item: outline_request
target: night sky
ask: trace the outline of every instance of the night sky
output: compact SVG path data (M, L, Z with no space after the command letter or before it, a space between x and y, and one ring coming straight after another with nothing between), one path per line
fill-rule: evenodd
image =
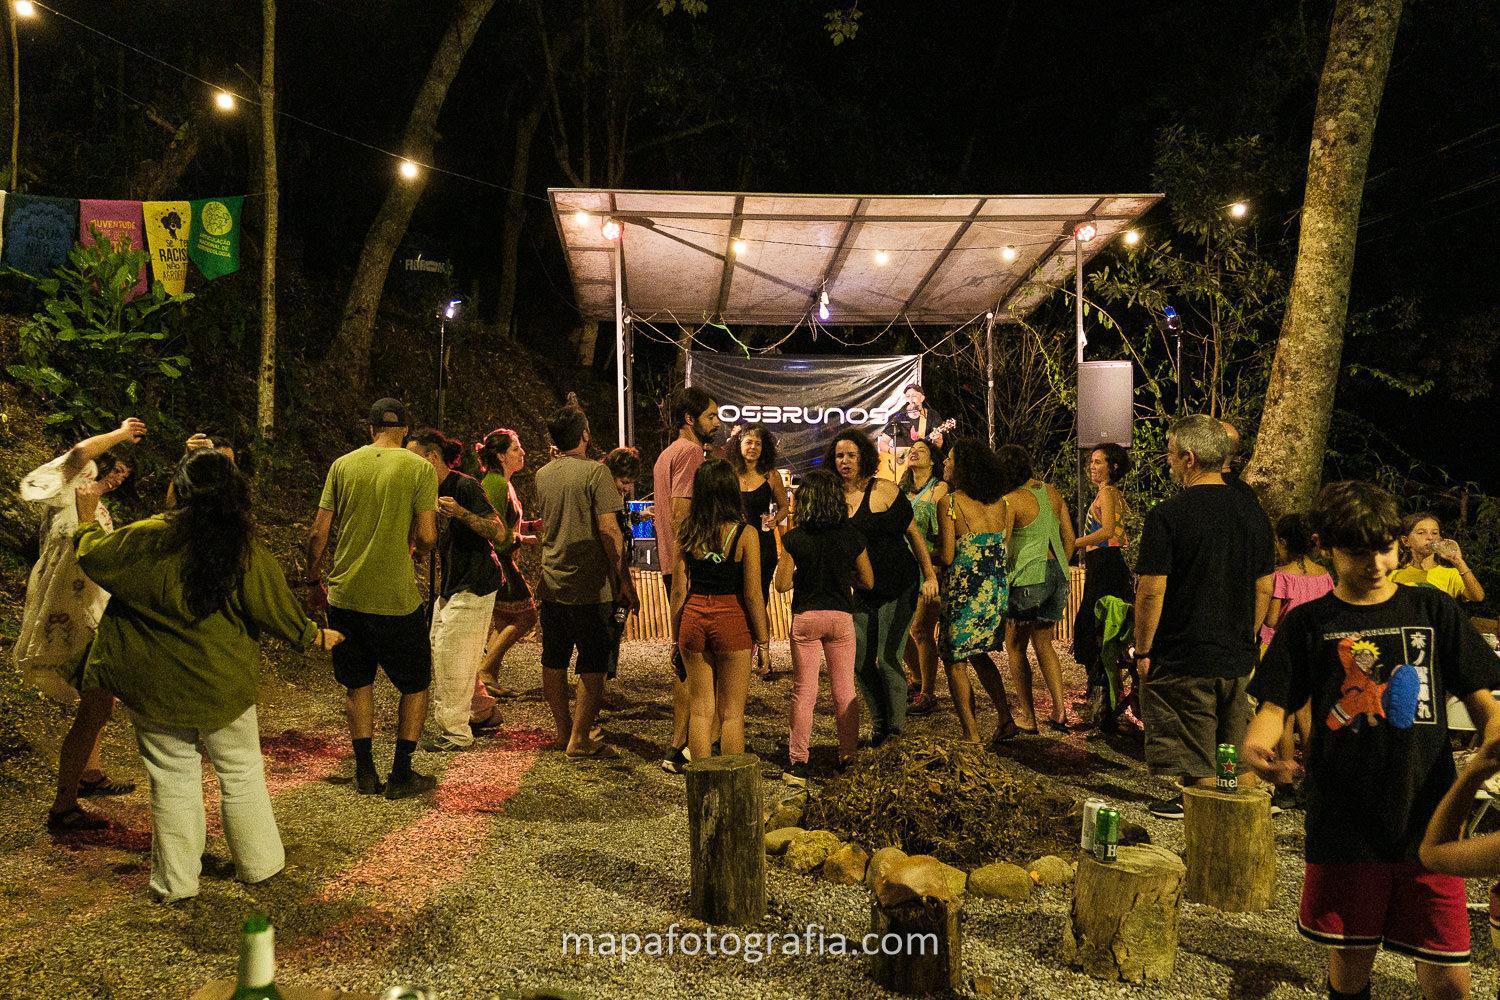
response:
M1155 190L1151 166L1157 134L1174 123L1220 138L1259 133L1271 152L1276 184L1248 196L1263 242L1294 238L1313 104L1331 3L866 2L856 39L833 47L821 23L831 3L814 0L709 0L708 14L661 16L652 0L628 2L636 89L635 143L708 122L706 131L629 157L622 184L640 187L888 193L1051 193ZM1366 379L1346 388L1338 404L1376 419L1401 445L1462 478L1500 492L1500 459L1470 444L1494 412L1494 332L1500 312L1490 234L1500 215L1500 17L1493 4L1478 1L1407 4L1375 139L1352 290L1356 313L1397 299L1415 305L1412 329L1351 341L1345 357L1439 379L1433 394L1413 402ZM203 88L47 14L21 28L24 115L22 157L39 174L32 191L91 197L114 196L123 168L160 151L162 135L141 106L176 122L204 100ZM379 146L393 148L451 4L354 0L281 0L282 109ZM393 174L391 159L286 120L282 123L284 262L328 298L330 325L365 230ZM472 49L441 117L438 164L502 186L509 179L513 121L541 91L534 2L500 0ZM221 0L135 2L52 0L52 5L207 79L243 90L249 85L233 66L258 66L259 4ZM463 180L434 176L413 222L409 244L455 260L464 287L477 280L481 301L494 290L502 191ZM568 278L543 203L532 199L522 249L518 321L523 329L558 332L571 323ZM222 120L183 184L191 195L246 190L248 127ZM529 194L563 183L544 121L533 150ZM561 27L578 4L543 2L549 22ZM1480 392L1473 402L1453 402L1453 391Z

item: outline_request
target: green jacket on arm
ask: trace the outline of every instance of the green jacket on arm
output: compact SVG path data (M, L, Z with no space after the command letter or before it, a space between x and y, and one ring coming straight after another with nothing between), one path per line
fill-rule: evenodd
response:
M260 639L268 633L301 648L314 643L319 629L303 612L272 553L258 541L252 540L246 573L224 609L196 621L187 608L182 580L184 550L173 542L169 516L159 514L107 534L94 522L81 526L74 535L80 568L111 595L84 668L83 687L110 689L133 711L157 726L214 730L233 721L256 702L260 672Z

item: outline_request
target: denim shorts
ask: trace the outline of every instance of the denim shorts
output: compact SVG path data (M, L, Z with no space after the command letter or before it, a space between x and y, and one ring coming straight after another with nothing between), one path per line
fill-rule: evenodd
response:
M1046 574L1043 583L1010 588L1007 616L1010 620L1023 623L1059 623L1064 619L1067 610L1070 586L1067 573L1057 560L1049 559L1046 564Z

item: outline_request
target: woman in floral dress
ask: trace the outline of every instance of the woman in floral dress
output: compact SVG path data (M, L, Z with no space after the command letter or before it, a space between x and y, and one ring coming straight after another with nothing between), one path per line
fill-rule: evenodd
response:
M1003 648L1008 594L1007 570L1013 515L1003 497L1010 490L995 454L977 439L956 440L945 472L950 491L940 508L940 561L946 564L939 622L940 648L954 704L967 739L978 743L979 731L973 707L968 667L972 666L1000 716L992 743L1017 735L1002 676L989 654Z
M133 783L112 781L100 768L99 742L116 700L108 690L79 691L79 677L85 655L110 597L83 573L78 564L72 536L81 522L94 521L109 532L114 522L100 498L123 484L133 472L129 465L109 453L111 448L139 441L147 432L146 424L134 417L126 419L117 430L86 439L64 454L29 473L21 482L21 498L44 506L38 560L29 578L21 630L13 656L18 669L46 695L62 703L79 703L73 723L61 745L56 796L46 824L54 834L102 829L109 821L80 807L78 797L129 794L135 787Z

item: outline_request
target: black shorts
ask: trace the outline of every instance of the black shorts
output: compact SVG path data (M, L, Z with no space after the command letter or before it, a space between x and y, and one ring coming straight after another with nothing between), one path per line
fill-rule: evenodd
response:
M408 615L398 616L371 614L330 606L328 610L328 626L344 634L346 639L331 651L335 679L346 688L357 689L373 685L378 668L383 668L388 678L401 694L415 694L429 689L432 674L431 647L423 608L419 607Z
M609 669L612 649L617 647L613 602L579 605L570 605L544 600L540 602L540 623L542 635L542 665L544 669L567 670L575 648L579 651L574 671L579 674L606 673Z

